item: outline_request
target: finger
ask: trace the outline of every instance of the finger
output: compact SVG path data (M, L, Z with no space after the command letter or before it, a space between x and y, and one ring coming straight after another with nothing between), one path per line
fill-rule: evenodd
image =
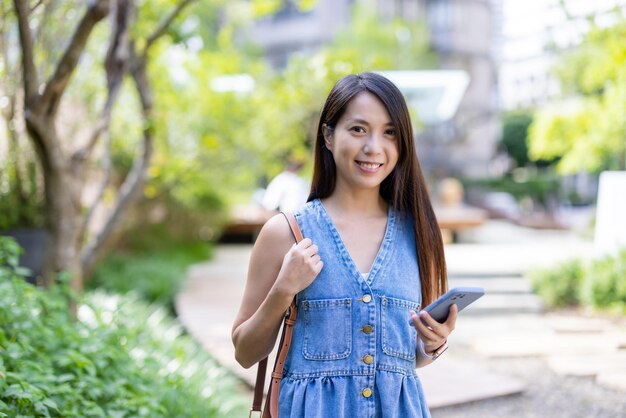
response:
M314 271L316 276L320 273L323 268L324 264L323 261L320 260L314 267Z
M439 338L438 334L431 329L422 322L419 316L415 311L411 311L412 323L418 334L423 341L428 342L432 340Z
M458 305L454 304L450 306L449 313L448 317L444 324L450 331L454 330L456 321L458 317Z
M317 254L318 250L318 246L316 245L312 245L307 248L306 249L304 252L305 255L311 257Z
M433 318L425 311L421 311L419 315L422 320L422 324L440 338L447 338L450 332L450 330L446 324L442 324L438 322Z
M447 337L440 335L433 330L427 327L420 319L419 315L413 311L411 311L411 317L416 329L418 334L418 338L423 342L425 350L430 351L429 347L439 347L445 342Z
M417 330L417 325L419 321L419 317L415 311L411 310L410 309L411 322L410 320L411 325L413 325Z
M311 246L312 244L312 240L309 238L305 238L298 243L297 242L297 247L301 249L305 249Z
M423 342L425 346L430 346L437 345L439 342L444 340L443 338L432 331L426 328L424 332L418 332L417 334L419 339Z
M441 324L434 319L427 311L423 310L419 312L420 319L429 327L434 328L441 325Z
M321 257L317 254L315 254L315 255L311 257L311 261L313 266L315 266L321 259Z

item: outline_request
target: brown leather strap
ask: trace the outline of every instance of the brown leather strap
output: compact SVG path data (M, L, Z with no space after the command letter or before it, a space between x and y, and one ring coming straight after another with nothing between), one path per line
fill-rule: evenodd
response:
M278 351L272 374L272 377L262 417L267 418L278 418L278 404L280 385L283 375L284 364L290 347L295 323L297 315L296 302L295 296L285 316L282 334ZM267 364L267 357L259 362L255 387L253 404L251 412L260 412ZM281 212L287 220L294 238L297 243L304 238L293 213L289 213Z
M261 411L262 402L263 398L263 392L264 388L266 371L267 367L268 360L269 359L265 358L259 362L257 371L257 375L255 385L254 395L252 407L251 411Z
M270 401L270 416L274 418L278 418L278 404L280 387L280 383L283 377L284 364L288 354L291 343L293 332L293 328L295 324L297 314L297 310L295 304L295 297L291 304L289 312L289 317L285 320L284 331L284 338L281 338L281 343L272 375L272 379L270 384L271 390L269 397Z
M284 215L288 222L292 233L296 242L297 243L298 243L304 239L304 238L295 217L293 213L289 212L285 213L286 212L280 212Z

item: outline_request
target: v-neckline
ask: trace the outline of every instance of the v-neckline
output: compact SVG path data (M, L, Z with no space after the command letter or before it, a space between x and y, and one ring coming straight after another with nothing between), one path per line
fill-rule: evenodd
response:
M317 198L316 203L321 207L320 211L328 226L346 266L357 279L364 281L370 284L377 275L385 259L391 245L395 228L395 212L389 204L385 233L373 262L369 269L367 279L364 279L363 275L358 268L354 260L350 254L333 220L321 201Z

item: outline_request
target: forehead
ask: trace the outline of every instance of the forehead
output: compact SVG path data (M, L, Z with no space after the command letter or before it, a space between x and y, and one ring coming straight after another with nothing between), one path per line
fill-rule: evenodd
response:
M354 97L348 104L345 112L341 117L340 122L349 120L358 119L365 121L371 124L391 124L391 119L386 108L380 99L372 93L366 92L361 92Z

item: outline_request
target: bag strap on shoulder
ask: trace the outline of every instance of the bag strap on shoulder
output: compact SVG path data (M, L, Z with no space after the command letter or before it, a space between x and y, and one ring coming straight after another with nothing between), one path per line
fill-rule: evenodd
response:
M296 303L296 298L294 297L285 316L283 330L277 355L276 360L272 374L272 378L265 406L262 417L278 417L278 399L280 384L283 374L284 363L288 353L291 342L293 331L293 327L295 323L297 314ZM254 411L260 414L268 359L267 357L260 361L258 367L254 393L253 404L249 415L251 418ZM293 213L289 212L281 212L285 217L289 224L294 240L298 243L304 238Z

